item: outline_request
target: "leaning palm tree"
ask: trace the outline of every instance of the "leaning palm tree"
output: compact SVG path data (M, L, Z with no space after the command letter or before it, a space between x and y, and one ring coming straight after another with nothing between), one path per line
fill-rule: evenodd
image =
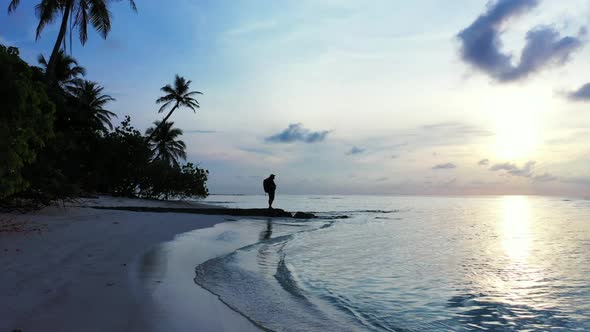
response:
M98 83L86 80L78 80L74 80L66 89L73 98L79 107L79 112L84 112L83 116L93 123L93 125L98 131L107 132L107 127L112 130L113 126L111 122L112 117L117 117L115 113L114 113L103 108L108 102L116 100L109 95L103 94L103 89Z
M84 45L87 40L87 36L88 24L90 23L105 40L111 28L111 15L108 6L111 1L107 0L42 0L34 7L39 20L36 32L36 41L40 38L41 33L47 24L51 23L61 15L61 22L59 32L47 65L46 77L48 81L52 81L56 78L54 77L58 53L63 42L65 46L65 36L69 23L70 27L70 40L71 38L71 28L78 28L80 42ZM8 12L11 13L19 6L21 0L11 0L8 7ZM134 0L129 0L133 11L137 10Z
M182 140L178 140L176 139L184 133L180 128L172 128L174 123L172 122L163 123L159 121L154 122L155 127L152 127L146 130L146 135L154 136L151 142L151 147L156 159L161 160L173 166L178 166L178 159L186 159L186 151L185 153L186 145Z
M196 91L189 91L190 87L191 81L184 78L178 75L175 75L174 88L169 83L160 89L167 94L157 99L156 104L163 104L157 112L160 113L170 106L174 105L165 117L160 123L160 127L164 124L176 109L182 106L190 108L194 113L198 107L199 109L199 103L193 96L197 94L202 94L202 92ZM157 132L159 128L157 126L154 131L152 131L148 138L148 143Z
M77 61L72 57L68 55L62 50L60 50L57 57L56 61L54 74L55 82L61 85L67 84L78 78L85 75L86 71L83 67L79 66ZM48 63L46 59L43 55L39 55L38 61L44 68L46 72L48 68Z

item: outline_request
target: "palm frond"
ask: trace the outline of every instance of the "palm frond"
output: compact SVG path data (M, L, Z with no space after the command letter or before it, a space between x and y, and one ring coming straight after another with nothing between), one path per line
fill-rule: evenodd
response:
M57 13L61 11L61 0L43 0L35 6L35 11L39 21L38 25L36 29L36 41L40 38L41 33L46 25L52 23L55 19Z
M78 26L79 38L80 42L84 45L87 40L88 36L88 1L80 1L78 7L77 5L76 18L73 26Z
M166 108L168 108L169 105L173 103L173 100L171 100L165 103L159 108L158 113L162 113Z
M9 14L16 10L17 7L19 6L20 0L11 0L8 7L8 12Z
M161 97L156 100L156 103L160 103L172 101L176 99L174 95L166 95Z
M79 76L85 76L86 72L85 68L84 68L80 66L76 66L72 68L70 72L72 77Z
M106 0L86 0L90 2L90 18L93 26L98 33L105 39L110 31L111 25L110 18L111 14L106 4Z
M105 104L116 99L108 95L103 93L104 88L97 83L91 81L78 79L76 80L72 80L70 84L66 85L65 89L73 98L78 103L80 111L87 112L86 115L90 118L94 124L96 129L100 131L106 131L113 128L111 119L118 117L115 113L103 108Z
M166 85L160 89L161 91L166 93L169 94L176 94L176 90L172 88L168 83L167 85Z
M186 159L186 145L183 141L176 139L184 133L181 129L173 127L174 122L168 122L162 123L159 121L154 121L154 126L146 130L146 135L149 135L153 138L150 143L153 153L156 155L155 159L158 159L172 165L178 165L178 158Z
M40 53L37 59L39 64L44 65L42 66L47 67L47 61L43 55L41 54Z
M134 0L129 0L130 4L131 7L133 11L137 12L137 8L136 4Z

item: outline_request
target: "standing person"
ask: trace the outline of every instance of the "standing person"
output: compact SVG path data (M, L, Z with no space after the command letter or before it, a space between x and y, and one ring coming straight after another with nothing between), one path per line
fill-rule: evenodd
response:
M269 209L272 209L272 204L274 200L275 195L276 185L274 182L275 175L271 174L270 176L263 181L263 186L265 193L267 193L269 197Z

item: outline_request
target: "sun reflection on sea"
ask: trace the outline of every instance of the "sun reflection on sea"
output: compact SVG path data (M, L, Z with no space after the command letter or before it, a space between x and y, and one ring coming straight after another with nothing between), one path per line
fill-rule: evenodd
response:
M499 225L500 229L501 243L506 259L499 279L495 286L495 292L503 303L518 307L518 315L514 316L516 320L536 317L532 310L541 310L552 306L542 294L546 284L544 270L538 267L532 254L533 250L531 246L534 241L534 226L532 222L532 209L530 199L525 196L505 196L502 202L502 220Z
M529 255L531 238L530 221L530 205L527 197L523 196L505 196L503 202L503 211L502 234L501 240L505 252L511 259L525 263Z

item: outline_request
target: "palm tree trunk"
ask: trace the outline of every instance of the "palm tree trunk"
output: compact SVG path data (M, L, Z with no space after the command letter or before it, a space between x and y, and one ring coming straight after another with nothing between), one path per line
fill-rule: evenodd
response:
M175 105L162 121L160 123L150 135L147 140L147 142L149 142L160 128L168 119L177 108L178 108L179 104L178 101Z
M67 30L67 26L70 13L73 6L73 0L68 0L64 9L62 20L59 33L52 52L49 61L47 65L46 75L46 79L48 82L52 82L54 78L55 67L57 58L61 45L64 40L65 35Z

